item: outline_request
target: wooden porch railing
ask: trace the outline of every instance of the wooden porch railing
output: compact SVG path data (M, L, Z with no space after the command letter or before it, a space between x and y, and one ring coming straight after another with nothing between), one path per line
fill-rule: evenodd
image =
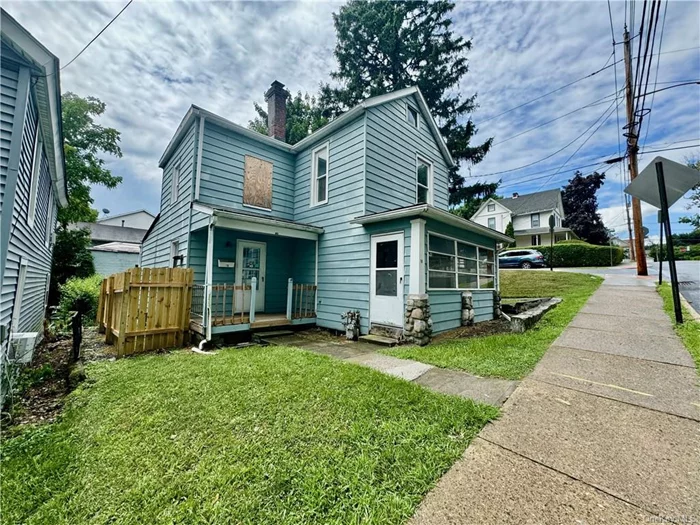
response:
M245 292L251 292L251 285L220 284L212 285L211 312L212 326L232 325L234 324L249 323L249 312L244 312L245 308L244 301Z
M287 314L287 319L299 319L312 318L316 317L316 302L317 286L310 284L294 283L291 277L288 281L288 291Z

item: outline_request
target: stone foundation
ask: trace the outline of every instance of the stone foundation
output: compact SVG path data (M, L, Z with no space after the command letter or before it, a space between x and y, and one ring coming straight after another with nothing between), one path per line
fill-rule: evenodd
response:
M407 296L404 320L404 339L408 342L422 346L426 345L431 341L433 324L430 313L429 296L426 294L410 294Z
M500 319L502 311L501 306L501 296L499 290L493 290L493 311L494 319Z
M474 322L474 315L473 298L471 292L462 292L461 305L461 326L471 326Z

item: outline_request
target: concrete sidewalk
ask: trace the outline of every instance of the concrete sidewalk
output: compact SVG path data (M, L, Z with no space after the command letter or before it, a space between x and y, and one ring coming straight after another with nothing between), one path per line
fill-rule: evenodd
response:
M501 418L485 428L460 459L424 500L411 522L415 525L454 524L630 524L671 522L678 523L700 523L700 399L697 374L692 359L674 332L657 293L649 280L616 279L610 276L551 347L531 375L523 381L503 407Z

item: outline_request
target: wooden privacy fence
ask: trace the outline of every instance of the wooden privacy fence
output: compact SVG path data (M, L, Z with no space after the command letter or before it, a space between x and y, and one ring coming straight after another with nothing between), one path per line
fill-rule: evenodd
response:
M133 268L121 273L115 274L103 280L98 306L97 320L100 333L105 333L106 342L115 345L119 357L161 348L177 347L183 345L185 332L189 329L190 308L194 275L192 269L174 268Z

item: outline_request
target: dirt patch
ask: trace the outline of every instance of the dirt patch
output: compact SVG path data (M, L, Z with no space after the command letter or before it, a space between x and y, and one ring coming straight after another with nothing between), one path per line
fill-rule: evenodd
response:
M349 342L344 335L339 335L338 333L322 328L317 327L295 332L295 336L303 339L309 342L331 342L336 343Z
M29 424L50 423L55 421L63 406L65 397L69 392L68 378L70 369L70 356L73 339L64 335L51 339L45 338L35 350L32 363L22 369L16 381L15 393L9 394L0 421L5 432L12 427L18 427ZM111 347L105 344L103 334L98 334L95 328L84 328L80 359L84 362L113 358Z
M510 324L507 320L501 318L495 320L479 322L469 326L462 327L441 333L434 337L432 342L434 343L454 339L458 339L470 337L485 336L512 332Z

